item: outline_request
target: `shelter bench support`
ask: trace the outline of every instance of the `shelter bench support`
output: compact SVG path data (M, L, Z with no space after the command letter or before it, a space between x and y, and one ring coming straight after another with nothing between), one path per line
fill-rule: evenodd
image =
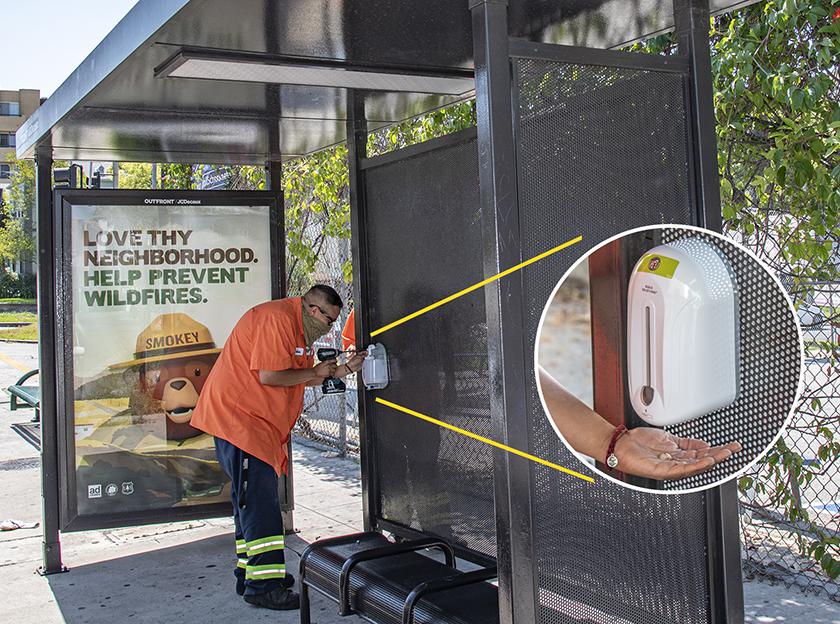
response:
M496 621L497 610L496 589L487 582L497 577L496 567L463 572L457 571L454 550L447 542L438 538L426 538L392 543L378 532L365 532L318 541L310 545L301 556L300 571L301 624L311 624L309 589L313 589L338 603L340 616L357 614L370 621L399 621L408 624L430 621L428 612L420 620L419 610L424 607L433 613L434 621L459 623ZM446 602L429 602L434 596L462 588L467 593L458 603L475 605L479 601L485 608L475 608L475 619L465 619L464 613L449 613ZM444 561L440 562L419 552L436 548L443 553ZM487 620L487 606L492 619Z
M33 407L36 413L31 422L40 422L40 387L36 385L26 385L25 382L29 379L39 374L39 370L35 369L23 375L15 384L8 387L7 390L10 396L10 410L13 411L27 407Z

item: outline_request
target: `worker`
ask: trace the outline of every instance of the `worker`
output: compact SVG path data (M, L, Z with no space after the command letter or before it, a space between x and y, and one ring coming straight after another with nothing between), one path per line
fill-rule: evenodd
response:
M313 343L327 333L340 314L343 301L330 286L315 285L302 296L271 301L252 308L236 323L204 387L191 420L193 426L215 437L216 456L231 483L237 557L236 590L249 603L258 607L280 610L299 608L299 595L291 589L295 579L285 571L284 534L278 491L278 476L286 472L288 460L286 449L290 433L302 410L304 387L320 385L328 377L340 378L360 370L366 352L360 351L339 366L335 360L322 362L314 366Z
M342 349L344 351L355 351L355 309L352 309L349 313L341 333Z

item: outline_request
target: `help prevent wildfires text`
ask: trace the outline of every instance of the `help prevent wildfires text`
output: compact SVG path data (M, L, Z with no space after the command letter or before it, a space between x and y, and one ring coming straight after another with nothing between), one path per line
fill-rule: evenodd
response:
M82 276L85 303L90 307L207 303L200 284L244 283L250 269L246 266L231 266L258 262L254 250L246 247L215 248L196 248L188 247L193 230L95 230L84 229L83 234L83 265L86 269ZM200 268L187 268L183 265L198 265ZM140 268L114 268L110 267L144 267Z

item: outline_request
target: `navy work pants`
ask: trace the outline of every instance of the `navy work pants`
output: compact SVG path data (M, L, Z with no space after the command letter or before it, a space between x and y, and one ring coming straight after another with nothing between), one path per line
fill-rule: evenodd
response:
M265 593L283 585L281 580L285 578L284 531L278 492L278 477L270 465L255 457L249 455L226 440L215 438L216 456L222 468L231 480L231 497L234 513L237 562L235 573L239 586L244 582L246 596Z

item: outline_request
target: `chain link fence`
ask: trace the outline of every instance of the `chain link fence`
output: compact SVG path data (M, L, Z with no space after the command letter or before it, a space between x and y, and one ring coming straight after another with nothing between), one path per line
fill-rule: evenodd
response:
M837 580L829 577L820 561L824 557L837 557L838 553L829 546L816 547L828 539L840 544L840 512L838 494L840 487L840 467L837 450L840 416L840 281L820 281L798 280L796 268L786 264L778 241L770 229L770 237L767 231L748 237L733 236L755 252L773 268L797 305L805 349L801 393L792 418L782 438L783 453L773 453L748 472L741 481L741 523L744 569L747 577L769 578L812 592L825 594L840 602L840 587ZM840 268L840 242L833 241L832 264Z
M341 349L342 343L341 334L353 305L352 298L352 284L345 279L344 269L351 260L350 240L329 235L325 220L318 218L306 225L302 237L305 244L316 250L317 259L312 273L302 271L299 261L292 257L287 258L288 296L300 296L313 284L323 284L333 287L342 298L344 305L340 316L333 325L330 332L315 343L314 349L329 347ZM356 385L358 375L354 374L343 378L347 388L346 393L325 395L320 386L305 388L303 412L294 429L297 438L334 452L339 456L357 456L359 448L359 434Z

